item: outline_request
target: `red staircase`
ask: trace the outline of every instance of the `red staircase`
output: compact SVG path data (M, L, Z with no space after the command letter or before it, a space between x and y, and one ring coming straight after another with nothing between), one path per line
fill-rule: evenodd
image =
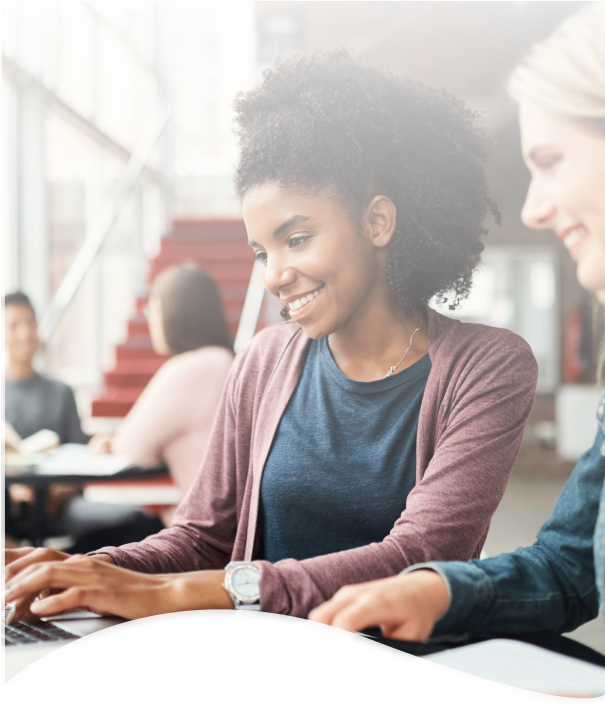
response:
M174 220L170 231L162 240L159 254L150 262L148 279L149 283L163 270L172 265L187 262L196 264L210 273L218 284L232 335L236 334L253 266L252 252L247 242L247 234L242 220ZM116 360L114 368L105 374L105 389L92 403L92 417L123 417L128 413L145 386L166 358L156 355L152 349L146 319L142 311L147 302L147 298L138 298L136 305L136 312L129 322L126 341L116 347Z

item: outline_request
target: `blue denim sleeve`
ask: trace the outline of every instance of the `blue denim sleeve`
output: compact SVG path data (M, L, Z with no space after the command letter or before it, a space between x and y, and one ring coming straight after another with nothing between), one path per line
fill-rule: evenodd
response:
M600 426L594 444L580 459L564 488L551 517L541 529L533 546L486 560L467 562L437 562L415 566L434 569L445 579L450 591L450 603L447 611L437 623L431 641L441 637L490 636L506 633L511 634L550 630L559 633L570 631L598 615L598 596L595 573L595 561L600 578L603 574L603 539L605 535L605 510L601 512L598 527L599 506L605 478L605 437ZM603 580L599 578L599 586L603 587Z
M605 620L605 482L601 492L601 500L599 513L595 530L594 541L594 557L596 576L596 581L600 603L600 612Z

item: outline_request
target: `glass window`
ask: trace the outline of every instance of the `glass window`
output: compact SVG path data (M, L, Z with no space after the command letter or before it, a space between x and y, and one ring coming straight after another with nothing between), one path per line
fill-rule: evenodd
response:
M525 339L531 347L538 363L538 393L554 392L559 382L559 350L557 290L558 266L557 252L547 247L513 247L495 246L486 248L484 255L484 262L475 275L471 294L458 310L450 311L447 306L436 306L437 310L446 315L467 322L481 323L511 330Z

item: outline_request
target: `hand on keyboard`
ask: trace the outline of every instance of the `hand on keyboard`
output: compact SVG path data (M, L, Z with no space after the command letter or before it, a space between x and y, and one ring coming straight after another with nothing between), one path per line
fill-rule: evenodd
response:
M225 576L225 570L207 570L175 574L145 574L124 569L99 560L96 556L76 555L60 562L42 562L20 572L8 582L5 592L7 602L29 599L50 588L54 593L31 604L30 611L34 614L42 616L56 615L75 608L86 609L101 614L120 616L127 619L136 619L157 614L198 609L234 609L230 594L222 586Z
M48 561L63 561L71 557L68 554L48 548L38 548L28 547L15 549L5 550L5 583L9 583L15 576L28 567L32 565ZM16 622L26 614L37 595L28 595L28 596L17 600L13 612L6 619L7 624L12 624ZM49 590L40 590L39 595L44 596L51 592Z
M28 547L9 550L5 550L5 583L9 584L18 575L26 569L34 565L39 565L50 562L59 563L68 561L72 556L66 553L48 548L38 548ZM7 623L12 624L20 619L27 613L38 595L43 598L56 591L49 588L39 590L34 594L15 599L14 613L7 619ZM113 561L108 555L101 555L96 558L114 565Z

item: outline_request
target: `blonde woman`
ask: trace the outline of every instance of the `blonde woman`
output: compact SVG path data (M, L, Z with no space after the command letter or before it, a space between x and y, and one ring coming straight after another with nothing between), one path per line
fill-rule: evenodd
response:
M598 615L599 597L604 611L605 551L605 398L598 409L599 428L593 447L582 456L565 487L550 520L541 528L534 546L484 561L431 563L413 566L397 577L343 588L329 601L313 611L308 618L352 631L379 625L387 637L418 642L448 634L478 637L546 631L569 632ZM577 266L577 278L583 287L595 293L605 289L605 3L590 6L566 21L552 37L534 48L511 77L510 94L519 103L523 157L533 175L521 216L525 224L534 229L551 229L564 243Z

